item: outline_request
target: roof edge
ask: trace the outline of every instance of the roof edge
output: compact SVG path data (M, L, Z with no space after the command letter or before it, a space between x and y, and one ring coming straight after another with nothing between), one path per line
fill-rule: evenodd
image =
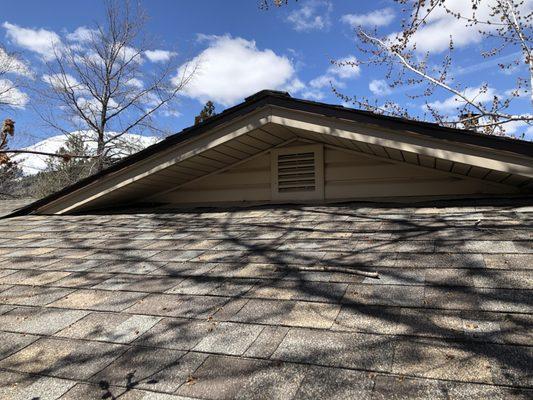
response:
M272 90L262 90L244 99L245 101L227 109L220 113L198 124L185 128L181 131L166 138L161 141L123 159L101 171L21 208L3 217L8 218L28 214L35 211L41 207L98 180L103 177L127 167L171 146L184 142L235 118L246 114L256 109L271 105L366 124L384 124L387 129L406 130L436 139L456 142L478 146L500 151L504 151L527 157L533 157L533 142L511 138L485 135L472 131L444 127L434 123L411 120L403 118L377 114L367 111L348 108L340 105L335 105L294 98L287 92Z

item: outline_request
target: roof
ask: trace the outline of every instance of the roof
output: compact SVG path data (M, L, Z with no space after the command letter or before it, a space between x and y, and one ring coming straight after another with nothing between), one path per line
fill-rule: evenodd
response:
M47 216L23 216L0 220L0 398L56 398L197 399L269 398L290 399L375 398L532 398L533 347L532 324L533 255L532 234L533 203L529 199L474 204L447 202L416 207L352 204L321 206L276 206L242 209L181 210L138 210L131 214Z
M292 110L315 114L335 119L374 125L393 130L407 130L422 136L447 142L467 144L500 151L521 156L533 157L533 143L516 139L484 135L475 132L444 127L435 124L376 114L367 111L352 109L340 106L292 98L288 93L269 90L263 90L245 99L243 103L227 109L221 113L199 124L185 129L180 132L170 136L160 142L122 160L104 170L22 208L11 215L21 215L29 213L39 208L76 191L102 178L129 167L171 147L195 138L204 133L228 122L248 114L258 109L270 106L274 106Z

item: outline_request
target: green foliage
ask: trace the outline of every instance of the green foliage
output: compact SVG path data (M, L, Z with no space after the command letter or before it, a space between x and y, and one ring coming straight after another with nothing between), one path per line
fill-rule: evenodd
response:
M212 101L207 101L207 102L201 111L199 115L195 117L195 125L205 121L211 117L216 115L215 108L215 107Z

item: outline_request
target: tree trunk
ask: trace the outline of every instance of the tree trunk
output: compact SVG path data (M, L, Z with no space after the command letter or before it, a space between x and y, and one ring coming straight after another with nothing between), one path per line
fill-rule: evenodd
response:
M103 131L101 131L97 133L97 154L96 152L97 158L97 172L103 171L104 167L104 150L105 146L104 137Z

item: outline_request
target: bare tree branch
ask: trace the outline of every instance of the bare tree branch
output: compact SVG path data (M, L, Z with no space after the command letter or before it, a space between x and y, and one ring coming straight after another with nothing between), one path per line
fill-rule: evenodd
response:
M173 101L192 76L194 68L185 79L177 80L174 76L179 68L171 58L165 65L159 68L155 66L149 72L143 65L145 52L150 49L144 34L146 17L139 7L132 7L129 2L107 1L105 22L96 24L82 43L70 43L66 41L58 48L52 61L48 63L49 91L42 96L56 103L54 116L42 111L43 120L53 127L59 126L65 131L65 126L76 125L80 131L93 132L97 145L96 153L100 157L97 167L100 171L105 165L106 156L114 152L109 150L116 146L120 137L137 130L151 128L155 131L159 131L152 118L158 110L171 106Z

